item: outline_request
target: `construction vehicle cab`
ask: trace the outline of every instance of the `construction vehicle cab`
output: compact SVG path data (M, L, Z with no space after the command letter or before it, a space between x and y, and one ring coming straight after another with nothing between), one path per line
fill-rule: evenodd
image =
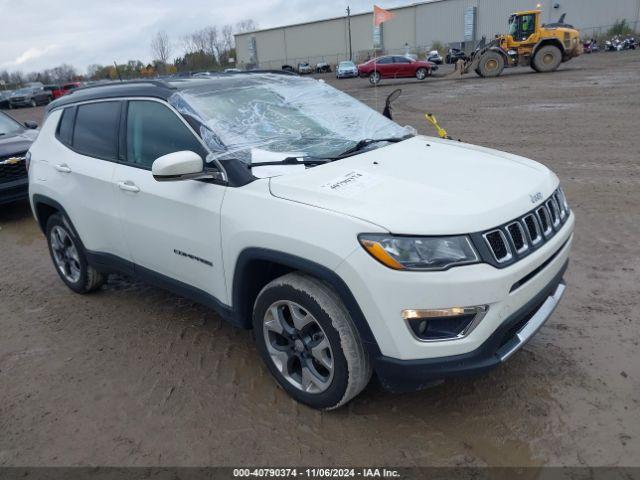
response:
M529 10L512 14L509 19L509 29L507 34L497 36L493 41L476 49L463 67L463 73L473 70L482 77L494 77L500 75L505 67L528 66L539 72L548 72L556 70L562 62L567 61L581 53L579 36L579 32L570 25L564 22L564 14L558 22L546 25L541 24L541 10Z

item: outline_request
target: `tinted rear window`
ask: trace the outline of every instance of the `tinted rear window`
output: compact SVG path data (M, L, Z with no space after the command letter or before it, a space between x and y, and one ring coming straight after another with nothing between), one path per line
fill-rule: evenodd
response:
M76 117L75 128L73 136L73 146L76 151L89 156L111 160L116 160L117 156L117 146L118 128L120 112L120 102L101 102L97 103L89 104L79 106Z
M60 121L58 125L57 135L59 140L63 143L67 145L71 145L72 136L73 130L73 124L75 113L75 107L74 107L64 109Z

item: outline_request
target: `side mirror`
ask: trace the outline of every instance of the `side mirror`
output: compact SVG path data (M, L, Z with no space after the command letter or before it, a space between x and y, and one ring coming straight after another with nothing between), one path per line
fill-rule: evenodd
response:
M153 162L152 167L152 173L156 181L176 181L194 179L204 176L204 163L202 158L197 154L191 151L178 151L160 157Z
M24 124L25 127L29 129L37 129L38 127L38 126L37 122L31 121L25 121Z

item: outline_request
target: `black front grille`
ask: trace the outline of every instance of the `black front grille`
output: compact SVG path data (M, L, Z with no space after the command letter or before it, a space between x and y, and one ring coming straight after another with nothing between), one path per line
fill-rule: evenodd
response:
M515 248L517 252L519 252L528 247L522 228L518 222L515 222L507 226L507 230L513 242Z
M537 213L543 233L548 233L550 229L549 219L547 210L544 206L537 209Z
M523 218L529 235L529 237L532 242L536 242L539 237L539 233L537 223L535 218L533 214L530 214Z
M28 176L24 159L23 159L27 152L22 152L10 156L0 157L0 183L5 183L10 182L24 178ZM6 164L2 163L11 158L21 158L21 160L15 163Z
M504 236L501 231L497 230L486 234L485 237L495 257L498 262L502 262L508 260L510 257L510 253L508 245Z
M569 217L569 210L562 190L559 188L539 206L534 210L527 212L521 217L496 228L483 232L476 233L471 235L475 244L482 243L479 253L485 261L501 268L510 264L529 254L544 244L560 230Z

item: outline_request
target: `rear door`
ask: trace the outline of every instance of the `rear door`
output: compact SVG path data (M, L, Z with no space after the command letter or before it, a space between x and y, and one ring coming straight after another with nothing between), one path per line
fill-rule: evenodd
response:
M114 181L118 196L121 228L135 265L142 273L155 273L206 292L221 300L226 298L226 292L222 260L220 228L220 213L226 186L194 180L159 182L154 179L151 172L152 163L159 157L169 153L187 150L195 152L205 158L208 152L194 132L179 114L163 101L145 100L130 100L123 115L123 136L121 140L121 164L117 166Z
M44 168L45 186L51 190L52 197L62 204L79 234L86 249L92 252L105 253L125 259L129 256L121 233L113 181L118 145L118 132L120 116L121 101L107 101L90 103L66 108L51 114L60 116L56 129L56 139L41 160Z

